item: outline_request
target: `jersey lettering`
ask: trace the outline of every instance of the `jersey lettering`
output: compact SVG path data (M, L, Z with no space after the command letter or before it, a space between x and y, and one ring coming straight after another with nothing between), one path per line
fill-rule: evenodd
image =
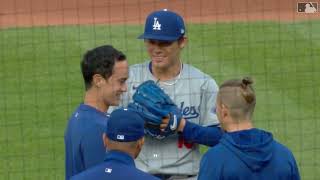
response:
M190 106L190 107L188 106L184 107L184 103L186 102L181 102L180 107L182 114L185 119L191 119L199 117L200 114L199 113L197 110L198 109L200 109L195 107L196 106Z

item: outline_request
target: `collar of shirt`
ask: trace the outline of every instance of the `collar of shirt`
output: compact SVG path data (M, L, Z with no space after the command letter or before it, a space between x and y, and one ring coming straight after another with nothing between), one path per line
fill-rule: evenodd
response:
M129 166L134 166L135 168L135 164L133 158L128 154L124 152L113 150L106 152L105 161L104 159L105 163L107 161L111 161L113 160L118 161Z
M108 116L107 117L110 115L105 112L102 112L95 108L91 106L87 105L83 103L80 104L80 109L86 111L95 111L95 112L104 116Z
M152 67L152 61L150 61L148 65L148 68L151 74L153 74ZM181 74L182 73L184 64L181 62L181 68L179 74Z

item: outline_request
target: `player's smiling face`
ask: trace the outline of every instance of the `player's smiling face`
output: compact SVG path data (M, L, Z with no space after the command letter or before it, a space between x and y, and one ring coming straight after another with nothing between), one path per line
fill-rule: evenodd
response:
M107 79L105 81L102 88L102 97L105 103L106 104L110 106L111 105L115 106L119 105L120 99L120 97L122 93L127 91L127 86L126 81L128 78L128 62L126 61L118 61L120 62L116 62L114 66L112 75Z
M176 41L163 41L150 39L146 39L145 42L146 47L149 55L152 61L152 65L159 68L165 68L170 66L175 63L179 62L180 57L180 53L182 49L185 45L186 43L186 38L183 37Z

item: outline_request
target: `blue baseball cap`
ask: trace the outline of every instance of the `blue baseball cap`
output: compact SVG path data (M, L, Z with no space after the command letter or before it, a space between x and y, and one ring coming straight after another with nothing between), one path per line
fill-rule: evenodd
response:
M114 110L110 115L110 117L107 122L106 134L108 138L114 141L123 142L130 142L138 140L144 136L144 119L136 112L132 110L123 108L121 108Z
M142 39L150 39L168 41L173 41L177 40L185 34L185 27L183 19L181 16L174 12L164 9L164 10L152 12L146 19L144 33L137 38Z

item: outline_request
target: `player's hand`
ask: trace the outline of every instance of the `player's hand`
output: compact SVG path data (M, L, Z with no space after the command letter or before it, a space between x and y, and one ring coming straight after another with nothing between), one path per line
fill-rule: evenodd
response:
M169 123L170 118L171 117L167 116L166 117L162 119L162 121L160 125L160 129L163 133L167 127Z

